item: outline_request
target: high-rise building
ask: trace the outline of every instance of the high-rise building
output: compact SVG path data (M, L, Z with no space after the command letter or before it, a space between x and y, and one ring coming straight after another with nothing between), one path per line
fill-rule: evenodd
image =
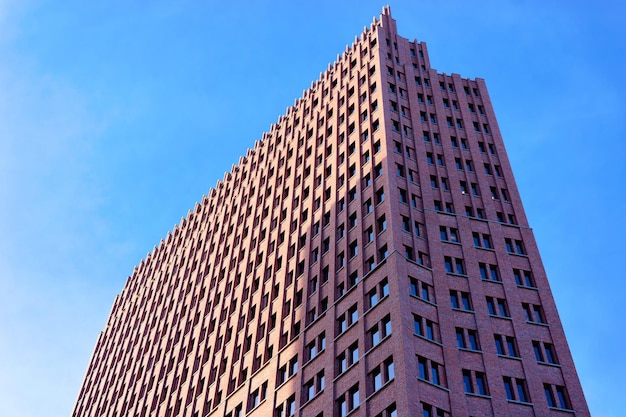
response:
M425 44L400 37L387 8L341 55L202 200L135 269L116 298L106 327L99 337L74 410L73 417L224 416L388 417L429 416L590 416L532 232L528 224L484 81L443 74L432 69Z

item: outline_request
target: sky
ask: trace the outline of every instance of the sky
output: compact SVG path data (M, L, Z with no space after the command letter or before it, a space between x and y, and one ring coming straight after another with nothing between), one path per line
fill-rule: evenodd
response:
M0 0L0 417L70 416L99 332L103 329L112 304L134 267L271 126L382 9L383 3L365 0L299 2L250 0L246 1L153 0L149 2L126 0ZM485 78L531 226L535 234L591 412L594 417L622 417L626 381L624 297L626 293L625 196L621 191L626 181L626 24L626 6L622 1L488 0L479 1L398 0L389 2L401 36L427 42L432 67L442 72Z

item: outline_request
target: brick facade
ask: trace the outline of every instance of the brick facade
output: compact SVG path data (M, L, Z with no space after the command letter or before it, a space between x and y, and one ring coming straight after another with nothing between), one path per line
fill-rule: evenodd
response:
M425 44L399 37L388 7L381 14L225 176L136 268L115 300L107 325L99 337L74 410L73 417L174 416L313 416L590 416L532 232L527 221L484 81L443 74L431 68Z

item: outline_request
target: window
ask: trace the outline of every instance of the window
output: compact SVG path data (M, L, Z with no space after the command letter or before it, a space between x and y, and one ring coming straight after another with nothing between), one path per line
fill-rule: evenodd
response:
M359 389L358 384L356 384L340 397L336 401L338 412L339 417L346 417L353 410L359 406L360 399L359 398Z
M413 208L417 208L421 205L418 205L419 200L420 196L419 198L416 194L412 194L411 197L411 205Z
M349 249L349 257L351 258L357 255L358 255L358 244L357 240L353 240L355 241L351 242L348 249ZM355 224L353 225L356 225L356 221Z
M480 351L478 342L478 338L476 330L470 329L461 328L457 327L456 332L457 344L460 349L472 350L475 351Z
M527 322L539 324L546 324L545 317L541 306L527 303L522 303L523 310L524 310Z
M473 311L472 305L469 293L467 292L454 290L450 290L450 297L452 308L455 309L467 311Z
M404 165L403 165L396 163L397 173L398 176L404 178L405 176L405 169Z
M377 219L378 233L382 232L382 231L386 230L386 218L384 214Z
M443 258L446 272L452 274L465 275L464 263L463 259L457 258L452 258L447 256Z
M338 325L338 334L340 334L347 330L348 328L358 320L358 315L357 304L354 304L343 314L337 319Z
M414 333L419 336L429 340L435 341L435 327L436 325L433 321L413 313L413 321Z
M286 400L285 404L281 404L277 406L274 413L275 417L287 417L295 415L296 410L295 393Z
M505 300L500 298L496 298L488 296L486 299L489 315L496 317L510 318L508 307Z
M406 190L402 189L403 188L398 188L399 194L399 200L401 203L408 204L408 198Z
M248 411L249 411L258 406L260 402L260 393L258 388L251 393L250 392L248 407Z
M464 384L465 393L478 395L485 396L489 396L487 383L485 374L482 372L463 369L462 372Z
M369 340L370 348L376 346L383 340L392 333L392 327L390 317L386 316L379 322L368 331L368 336Z
M418 365L418 369L419 373L418 378L421 380L429 382L435 385L442 386L446 386L444 379L445 377L445 373L443 365L437 363L423 356L417 355Z
M514 378L505 376L504 375L503 379L507 400L526 403L530 403L530 399L527 388L525 379Z
M481 279L491 281L497 282L501 282L499 274L497 265L487 264L483 263L479 263L479 270L481 275Z
M376 204L378 204L384 201L385 196L384 193L384 188L382 187L376 191L375 198Z
M414 228L415 236L420 237L421 235L420 229L422 229L423 225L420 225L420 223L416 221L414 223Z
M373 370L370 374L371 384L374 392L380 390L383 386L395 378L395 373L393 361L393 357L389 357L381 364Z
M413 314L414 322L414 333L419 336L428 340L435 341L435 323L432 321L416 314Z
M397 409L396 406L395 402L389 406L382 412L378 413L375 417L398 417Z
M306 345L305 350L306 356L306 360L309 361L315 358L319 353L325 349L326 345L326 341L325 332L322 332L320 335L308 344Z
M410 294L415 297L419 298L425 301L434 303L434 290L432 285L423 282L409 276L410 286Z
M422 402L422 416L425 417L445 417L449 416L449 413L441 409L435 407L429 404Z
M414 250L412 246L404 245L405 258L411 261L415 261Z
M475 232L473 233L474 241L474 246L489 249L493 249L493 247L490 235L486 234L480 234Z
M444 226L440 226L440 236L442 241L458 243L459 241L458 233L458 229L454 228L449 228Z
M533 341L532 343L535 355L537 362L546 364L558 364L555 351L553 345L549 343L537 341Z
M280 385L297 372L298 368L298 364L297 355L296 355L287 362L286 364L279 368L277 375L277 385Z
M337 255L337 268L339 269L344 267L345 265L345 256L344 252L341 252L341 253Z
M557 408L567 410L571 410L571 404L565 387L563 386L547 384L544 384L544 390L546 397L547 402L549 407L553 408Z
M310 401L312 399L325 388L325 381L324 370L318 373L315 377L311 379L304 384L303 390L304 402Z
M339 375L346 371L347 369L358 361L358 346L356 342L350 346L347 350L338 355L336 360L337 368L337 375Z
M378 253L379 257L379 261L381 261L387 258L388 254L388 248L386 244L379 249Z
M389 287L387 278L384 278L377 286L368 292L369 308L372 308L378 304L384 297L388 296L389 292Z
M471 191L473 196L479 197L480 195L480 191L477 183L471 183Z
M368 172L363 178L363 187L366 188L370 186L371 184L371 176Z
M292 395L292 396L288 398L286 402L286 406L287 416L290 416L295 415L296 409L295 395Z
M505 238L505 244L507 251L508 252L512 254L524 255L526 254L524 248L523 242L520 240L515 239Z
M409 218L405 216L401 216L402 222L402 230L411 233L410 220Z
M505 356L517 358L519 357L516 341L514 337L497 334L494 334L494 339L496 347L497 354L501 356Z
M530 271L515 269L513 269L513 273L515 280L516 284L521 287L536 288L534 280Z

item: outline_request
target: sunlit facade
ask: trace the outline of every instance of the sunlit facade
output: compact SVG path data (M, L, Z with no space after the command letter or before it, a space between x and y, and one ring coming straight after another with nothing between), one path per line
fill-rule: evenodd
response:
M276 417L539 416L590 416L536 245L524 211L484 81L432 70L425 44L399 37L388 7L382 13L311 86L159 245L138 265L115 300L106 328L100 334L73 412L74 417L164 416Z

